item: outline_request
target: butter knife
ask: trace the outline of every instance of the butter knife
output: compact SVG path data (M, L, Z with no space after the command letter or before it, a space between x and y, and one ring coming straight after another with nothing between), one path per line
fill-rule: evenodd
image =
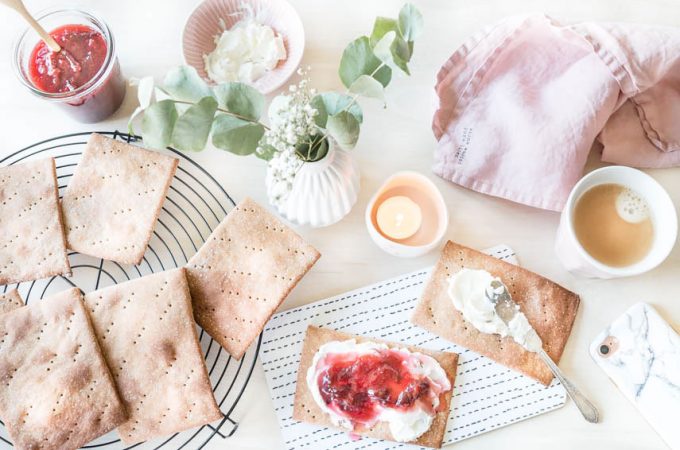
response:
M599 421L599 412L593 404L567 379L552 359L544 350L541 346L539 351L536 352L559 380L564 387L568 395L574 402L587 422L596 423ZM505 284L498 280L494 280L490 283L492 289L487 291L486 296L494 305L496 313L507 326L510 322L519 311L519 307L512 298ZM536 338L540 340L532 327L530 332L536 334Z

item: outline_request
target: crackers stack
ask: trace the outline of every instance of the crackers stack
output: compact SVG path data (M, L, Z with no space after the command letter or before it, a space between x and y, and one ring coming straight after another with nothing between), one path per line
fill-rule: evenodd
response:
M125 409L117 394L108 368L100 352L78 289L74 288L0 316L0 414L16 449L74 450L118 426L126 419Z
M25 307L16 289L0 295L0 414L17 449L75 449L117 427L123 443L134 444L211 423L224 417L216 403L198 339L194 319L235 358L241 358L279 305L320 256L316 249L248 198L227 216L185 268L150 275L86 294L84 300L77 287ZM140 264L179 160L93 133L59 205L54 158L49 158L0 169L0 234L5 237L0 247L0 285L71 273L66 249L124 264Z
M0 247L0 284L16 283L58 275L71 275L66 247L78 252L126 264L140 264L171 181L178 165L178 159L147 150L93 133L65 193L60 207L54 158L47 158L0 168L0 234L3 238Z
M195 329L189 292L184 269L176 269L147 276L90 293L85 296L85 303L89 311L97 337L129 414L129 419L118 427L123 443L131 444L171 434L219 420L222 415L215 401Z

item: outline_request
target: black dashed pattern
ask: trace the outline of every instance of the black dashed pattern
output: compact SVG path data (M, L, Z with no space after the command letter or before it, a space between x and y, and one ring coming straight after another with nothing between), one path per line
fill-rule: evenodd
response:
M359 450L368 448L377 449L401 448L406 445L365 438L354 442L344 431L323 428L294 421L292 413L300 351L306 327L310 324L436 350L453 351L460 355L451 411L444 441L446 445L561 407L565 400L564 390L556 382L548 388L520 374L466 349L442 340L436 336L410 324L409 319L432 269L428 268L275 315L264 331L261 359L276 412L281 426L286 447L290 449L309 448L346 449ZM500 259L514 261L514 253L507 246L498 246L486 252Z

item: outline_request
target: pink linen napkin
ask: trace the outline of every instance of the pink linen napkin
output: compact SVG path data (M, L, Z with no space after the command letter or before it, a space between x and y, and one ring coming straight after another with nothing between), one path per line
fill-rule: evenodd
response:
M680 29L626 24L583 23L566 26L542 14L509 18L474 35L452 55L439 72L436 87L439 105L433 120L433 130L438 142L433 170L441 177L474 190L540 208L560 211L571 189L581 176L590 148L596 138L603 144L602 159L607 162L640 167L666 167L680 164L680 88Z

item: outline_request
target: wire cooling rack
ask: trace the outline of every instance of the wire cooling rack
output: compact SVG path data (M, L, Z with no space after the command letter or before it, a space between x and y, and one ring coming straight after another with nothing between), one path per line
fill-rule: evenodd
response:
M137 267L70 252L69 257L73 274L70 278L59 276L4 287L3 292L16 286L26 303L38 300L69 287L76 286L87 292L157 272L183 266L205 241L211 232L235 204L225 189L203 168L184 154L172 149L164 151L179 158L180 162L142 262ZM261 336L240 361L233 360L209 335L199 328L199 337L216 399L225 417L220 423L177 434L164 439L125 447L120 441L115 431L98 439L83 448L122 449L157 449L164 448L187 449L201 449L216 436L226 438L234 434L239 425L232 415L252 375L261 343ZM68 184L91 133L85 132L65 135L42 141L22 149L0 160L2 166L50 156L55 158L60 197ZM115 131L98 133L127 142L141 142L141 137ZM0 448L12 446L3 424L0 428Z

